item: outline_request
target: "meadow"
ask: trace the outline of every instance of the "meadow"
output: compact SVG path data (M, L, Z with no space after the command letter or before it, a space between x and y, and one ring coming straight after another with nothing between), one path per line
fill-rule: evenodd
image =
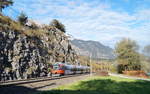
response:
M94 76L96 77L91 77L85 80L81 81L79 81L79 82L64 86L61 86L55 89L49 91L45 91L38 94L150 94L150 82L146 81L138 80L129 79L117 77L107 76L109 77L102 77Z

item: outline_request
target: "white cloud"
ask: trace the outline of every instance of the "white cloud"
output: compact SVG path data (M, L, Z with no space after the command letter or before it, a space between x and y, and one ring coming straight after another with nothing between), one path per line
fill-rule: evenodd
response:
M84 0L36 0L36 2L33 0L28 1L24 0L21 1L24 2L29 2L30 6L24 4L20 2L15 4L21 5L15 8L19 10L20 8L26 12L30 16L36 20L42 23L49 23L49 21L55 18L59 20L63 23L65 24L68 33L72 35L76 38L91 40L96 40L108 45L112 47L114 47L114 46L116 42L124 37L128 37L130 38L138 41L140 45L143 45L150 44L150 38L149 40L150 30L150 9L146 9L138 10L133 14L129 14L128 12L124 11L117 11L113 10L110 4L102 3L97 2L99 1L88 2L84 2ZM127 1L128 3L128 0L124 0Z

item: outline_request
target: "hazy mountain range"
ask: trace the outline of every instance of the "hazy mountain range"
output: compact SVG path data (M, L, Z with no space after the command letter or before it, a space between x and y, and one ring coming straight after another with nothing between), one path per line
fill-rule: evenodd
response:
M71 44L72 42L73 47L79 55L86 56L90 57L90 54L92 58L97 59L113 59L115 56L113 52L113 49L100 43L101 42L93 41L89 40L91 41L87 41L77 39L71 40Z

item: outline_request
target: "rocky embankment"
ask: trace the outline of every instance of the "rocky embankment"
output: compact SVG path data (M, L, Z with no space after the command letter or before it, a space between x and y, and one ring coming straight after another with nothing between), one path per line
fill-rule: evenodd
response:
M10 80L21 79L25 79L33 77L38 77L42 76L47 75L48 69L50 66L50 64L61 61L67 61L72 63L76 63L76 60L77 56L70 43L66 35L55 27L52 27L48 29L43 29L42 32L40 32L39 36L35 35L39 32L39 30L33 32L32 33L32 37L29 30L27 31L23 28L19 30L9 28L12 23L5 24L6 22L0 24L0 80ZM34 34L34 33L35 32L37 33Z

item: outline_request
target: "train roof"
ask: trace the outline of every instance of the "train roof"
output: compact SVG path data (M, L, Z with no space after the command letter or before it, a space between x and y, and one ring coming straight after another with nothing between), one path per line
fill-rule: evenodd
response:
M88 66L76 65L69 64L69 62L64 62L66 63L60 62L55 62L57 63L53 64L54 65L62 64L69 67L73 67L84 68L90 68Z

